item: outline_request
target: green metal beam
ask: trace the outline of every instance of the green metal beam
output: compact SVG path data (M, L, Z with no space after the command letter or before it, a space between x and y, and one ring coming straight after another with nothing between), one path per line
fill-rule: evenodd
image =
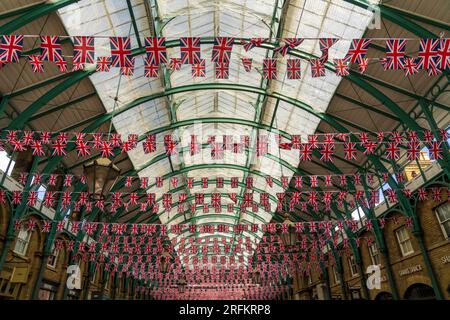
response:
M34 102L26 109L15 119L9 124L8 129L21 129L29 120L33 115L49 102L58 96L62 92L68 88L74 85L94 72L95 72L95 67L90 67L89 70L83 71L77 71L71 74L72 76L57 85L49 91Z
M417 24L407 19L402 15L388 7L382 5L378 7L382 16L383 17L398 25L412 33L420 37L425 38L437 38L438 36L428 30ZM370 10L377 6L369 3L369 2L362 0L344 0L347 2L365 9Z
M388 10L394 14L396 14L399 16L405 17L416 21L422 22L427 24L441 29L450 31L450 24L449 24L445 22L434 19L421 15L402 9L392 6L385 4L380 4L380 7L384 9L381 10Z
M33 121L46 116L50 114L64 109L73 105L84 101L97 95L97 93L93 92L77 98L68 102L54 107L42 112L33 115L29 120L29 121Z
M39 2L17 8L4 12L0 14L0 20L6 19L9 18L26 13L32 10L35 10L43 6L43 5L46 1L45 0L40 2Z
M136 39L139 47L142 47L142 43L140 38L140 34L136 21L132 5L130 0L126 0L127 2L128 9L133 27Z
M42 4L42 6L27 11L22 15L1 26L0 27L0 34L10 34L20 28L37 19L53 12L68 5L78 2L80 0L53 0L53 1Z
M72 74L70 73L61 73L56 76L46 79L42 81L33 83L33 84L16 90L6 95L4 95L10 98L17 97L17 96L25 94L37 89L50 85L56 82L72 76Z
M360 101L344 95L340 93L336 92L335 92L334 96L336 96L351 103L359 106L370 111L377 113L387 118L389 118L396 121L401 122L401 120L397 117L378 108L369 105Z

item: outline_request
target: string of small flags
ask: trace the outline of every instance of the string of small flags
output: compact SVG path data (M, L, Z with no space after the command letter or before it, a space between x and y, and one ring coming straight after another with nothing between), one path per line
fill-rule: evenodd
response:
M402 70L406 76L415 74L422 70L426 70L429 76L439 75L450 67L450 38L439 38L419 39L419 45L416 57L407 57L406 52L406 45L412 39L402 38L389 38L385 40L385 56L381 58L365 58L370 45L375 39L364 38L360 39L352 39L349 49L344 58L333 59L333 65L337 76L348 76L350 64L357 63L359 71L363 73L367 70L370 60L376 60L380 62L384 70ZM159 66L164 63L173 71L179 71L182 65L191 65L191 72L193 77L206 77L205 65L206 59L201 57L201 47L202 39L198 37L182 37L178 39L180 52L180 57L168 57L165 37L146 37L145 40L144 77L155 78L159 76ZM131 37L109 37L110 47L110 56L95 56L95 36L73 36L72 71L83 70L86 64L95 64L97 72L109 72L111 68L120 68L120 73L125 76L134 76L135 60L131 46ZM40 35L40 54L32 54L25 57L35 72L40 73L44 72L44 62L50 62L56 64L61 72L69 72L66 57L62 54L61 36ZM232 37L216 37L212 46L211 61L214 65L215 79L228 79L231 55L236 39ZM24 38L33 35L1 35L0 40L0 66L10 63L18 63L23 53L23 46ZM312 77L324 77L330 49L340 38L319 38L321 57L308 59ZM275 53L284 57L300 47L306 38L282 38L274 49ZM301 79L301 58L288 58L286 69L287 79ZM262 68L262 74L265 79L277 79L277 58L264 58ZM239 41L246 52L258 47L262 47L270 41L265 38L254 38ZM242 57L241 62L246 72L250 72L252 68L252 58Z
M341 143L343 147L340 152L346 160L357 160L358 156L374 154L380 145L384 146L384 154L387 159L398 160L401 155L401 148L406 149L407 158L411 161L418 160L421 154L421 145L426 145L431 159L435 160L444 159L443 145L449 138L449 131L441 128L436 136L431 130L417 131L391 132L387 134L383 132L378 132L373 140L370 132L360 132L357 136L360 141L354 142L350 133L329 133L322 135L308 135L307 142L302 142L300 135L294 135L285 141L281 136L277 135L278 148L282 150L298 150L299 161L312 161L313 151L319 152L320 161L333 162L336 151L335 147ZM30 148L34 156L66 156L68 152L74 150L69 145L69 133L61 131L53 141L50 133L44 132L22 131L8 130L2 133L5 141L0 143L0 149L4 149L5 143L15 152L22 152ZM90 156L94 150L100 152L102 157L113 157L117 152L126 153L136 148L139 141L138 135L132 134L128 136L127 140L123 141L120 134L112 134L108 140L102 140L102 133L92 133L92 140L88 140L85 133L77 133L74 140L77 157L85 157ZM215 136L209 136L207 142L211 148L210 153L212 159L223 159L226 151L241 155L245 149L250 149L250 137L246 135L240 136L240 141L236 143L230 135L224 135L221 141L217 141ZM262 157L268 154L271 147L268 135L258 135L255 142L256 157ZM181 149L179 141L171 135L164 135L164 151L168 156L178 154ZM142 149L145 155L157 152L156 134L142 136ZM188 145L189 155L193 156L200 153L203 147L203 143L199 142L196 135L191 135L191 140Z
M177 202L172 193L163 193L159 200L156 193L144 193L140 196L137 192L126 194L119 192L114 192L104 199L91 200L87 191L78 193L67 191L60 192L60 197L57 197L58 192L50 191L43 191L43 197L39 197L39 191L26 191L18 190L10 191L0 190L0 204L7 203L7 194L11 199L11 204L16 205L24 204L30 207L35 207L40 199L43 205L49 208L54 208L60 199L60 210L71 208L77 212L84 208L84 212L91 213L94 207L103 212L115 213L122 207L127 213L131 207L139 206L139 211L158 214L161 209L169 213L176 207L178 213L193 212L202 209L205 214L212 210L216 213L222 213L223 207L231 214L237 210L244 214L248 210L258 212L260 208L266 211L272 211L271 195L267 192L259 193L259 203L254 192L244 192L241 204L236 193L229 193L225 194L214 192L209 195L203 193L195 193L192 201L187 201L188 197L187 193L181 193L177 195ZM332 212L332 203L341 208L346 204L353 210L359 202L366 208L374 208L380 201L380 190L371 190L367 194L362 190L347 191L339 190L330 191L310 191L276 192L276 211L283 211L294 212L299 205L302 212L307 212L309 208L315 212L321 211ZM417 194L417 200L421 202L430 199L436 202L448 200L450 193L448 187L432 187L427 189L422 187L415 192L407 188L387 189L381 192L392 205L399 201L399 194L411 199ZM211 203L205 202L205 198L210 196ZM232 202L222 203L229 198ZM123 196L128 196L126 201Z

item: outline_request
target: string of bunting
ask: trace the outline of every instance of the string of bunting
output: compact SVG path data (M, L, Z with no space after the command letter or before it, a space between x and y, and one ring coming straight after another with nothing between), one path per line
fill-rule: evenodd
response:
M443 148L442 143L446 143L449 138L449 132L445 129L439 129L439 136L433 134L431 130L418 131L390 132L376 132L376 139L371 139L371 132L362 132L355 134L359 138L359 142L353 142L351 133L329 133L321 135L309 135L306 142L302 142L301 135L292 135L290 140L283 142L281 136L277 135L278 148L285 150L298 150L299 161L312 161L313 151L319 151L320 161L333 162L336 151L335 146L340 144L344 146L340 152L346 160L357 160L359 155L372 155L380 145L385 146L384 154L387 159L399 160L402 148L406 150L408 160L412 161L420 159L421 149L421 143L426 144L430 158L436 160L443 159ZM127 140L123 141L120 134L111 134L108 140L103 140L103 133L91 133L92 140L87 139L86 133L59 132L56 138L52 140L52 135L48 132L20 131L8 130L2 132L4 142L0 141L0 149L4 149L6 142L14 152L22 152L30 148L34 156L45 156L46 154L53 156L66 156L69 151L69 139L74 137L75 149L78 157L85 157L90 156L94 150L100 152L102 157L113 157L115 152L126 153L136 148L139 140L139 134L129 134ZM227 150L237 154L242 154L246 148L250 148L250 137L246 135L240 136L240 142L234 142L231 136L223 135L222 142L216 141L216 136L209 136L206 143L211 146L211 159L223 159ZM169 156L179 153L180 144L176 137L165 135L163 144L165 153ZM256 156L261 157L268 154L270 147L268 135L258 135L255 145ZM142 149L145 154L151 154L157 151L156 135L147 135L142 138ZM199 142L196 135L192 135L188 145L189 155L193 156L201 152L203 143ZM44 146L48 146L48 153ZM363 150L358 150L359 146Z
M169 226L165 224L131 224L81 221L70 221L70 232L76 235L80 232L84 232L92 237L98 231L100 236L107 237L108 241L112 240L116 243L121 239L125 241L132 240L136 245L138 235L146 237L139 237L140 241L140 245L152 243L152 241L146 243L145 239L154 235L159 235L155 238L156 244L161 243L162 237L170 234L175 235L180 235L186 232L202 234L227 233L241 234L244 232L256 233L260 231L271 234L271 237L262 236L263 242L272 242L280 240L274 236L277 232L284 234L291 232L302 234L308 232L311 234L323 234L331 238L331 231L340 232L346 230L355 233L363 226L369 231L373 230L374 224L377 224L382 230L388 221L392 221L396 224L400 223L397 217L387 218L382 218L374 219L366 219L363 224L353 219L340 219L336 221L319 221L297 222L291 224L283 223L277 223L259 224L255 223L235 224L231 226L227 224L204 224L200 225L194 224L174 224ZM58 221L44 220L40 230L45 233L49 233L52 229L52 227L56 227L56 232L62 232L66 229L68 221L64 220ZM34 231L38 226L36 219L23 218L15 220L14 229L17 231L24 227L28 231ZM412 219L408 216L405 220L406 226L412 227ZM172 245L175 245L177 240L172 240ZM181 243L184 244L184 238L181 238ZM191 237L190 244L194 241ZM221 241L226 241L225 238Z
M370 60L379 61L385 70L402 70L406 76L415 74L422 70L426 70L428 75L432 76L440 74L450 66L450 39L446 38L412 39L416 42L419 41L417 56L409 58L406 54L406 45L411 39L405 38L390 38L384 39L386 49L384 58L365 58L371 43L378 39L363 38L361 39L352 39L348 51L344 57L339 59L333 59L333 64L338 76L349 76L349 66L353 63L357 63L360 73L366 72ZM109 37L110 49L110 56L95 56L95 36L71 36L73 44L72 71L83 70L87 64L96 65L96 72L109 72L111 68L120 68L120 73L125 76L134 76L135 60L131 46L131 37ZM191 65L191 72L193 77L206 77L205 63L206 59L201 57L201 47L202 39L198 37L182 37L178 39L180 51L180 57L168 57L165 37L146 37L145 40L144 77L154 78L159 76L159 66L164 63L173 71L179 71L182 65ZM69 72L68 65L61 43L63 36L31 35L2 35L0 39L0 65L3 66L8 63L18 63L23 53L23 43L25 37L38 37L40 41L40 54L31 54L26 57L34 72L40 73L44 72L44 62L51 62L57 65L61 72ZM236 39L232 37L216 37L212 46L211 61L214 65L215 79L228 79L231 55ZM337 38L318 38L321 56L317 58L312 58L308 60L311 70L311 77L325 77L325 65L328 61L330 48L341 39ZM284 57L300 47L304 41L312 38L283 38L278 40L278 45L274 51ZM264 58L262 66L262 74L265 79L277 79L277 58ZM288 58L286 69L287 79L301 79L301 58ZM258 47L262 47L270 41L265 38L254 38L239 41L246 52ZM246 72L250 72L252 68L252 58L242 57L241 62Z
M187 193L179 193L177 203L171 193L163 193L160 201L156 197L156 193L146 193L140 194L136 192L127 194L129 197L127 202L122 197L126 194L119 192L114 192L107 196L110 201L103 199L91 201L87 192L78 192L62 191L60 198L60 210L65 210L72 206L75 211L80 211L83 207L85 212L91 212L94 207L103 212L108 208L109 213L116 213L118 209L123 207L127 211L132 206L140 206L140 212L151 212L157 214L160 209L159 201L162 202L161 208L170 213L175 206L180 214L188 210L195 213L200 205L204 213L209 213L210 206L217 213L222 213L222 194L215 192L211 194L211 203L205 202L205 193L195 193L193 202L187 200ZM296 205L299 205L302 211L307 212L309 208L318 213L319 209L331 213L331 204L335 203L340 207L346 204L353 210L358 202L367 208L374 208L380 201L380 190L370 190L367 195L363 190L345 191L331 190L333 191L310 191L276 192L276 211L284 211L293 212ZM7 201L7 194L9 194L13 205L25 204L31 207L38 205L40 191L24 191L20 190L8 191L0 189L0 203L4 205ZM253 192L245 192L243 196L243 200L238 209L242 212L247 212L248 207L254 212L258 212L260 206L267 211L272 211L270 194L265 192L259 194L259 204ZM448 187L436 187L426 188L422 187L417 190L417 200L421 202L431 199L437 202L450 199L450 193ZM396 189L388 188L382 192L390 203L394 204L398 202L398 192L411 199L415 194L409 189L404 187ZM42 204L49 208L54 208L57 203L57 191L42 191ZM228 198L234 203L226 203L227 212L235 212L238 198L236 193L227 193ZM305 196L305 201L301 201L301 196ZM349 195L353 200L349 199Z

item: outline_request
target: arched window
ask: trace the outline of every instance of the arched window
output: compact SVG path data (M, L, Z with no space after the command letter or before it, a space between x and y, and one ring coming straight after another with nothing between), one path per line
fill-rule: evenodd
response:
M418 283L419 284L414 284L412 285L406 290L404 298L410 300L435 300L435 296L433 288L429 286L424 284Z
M12 250L16 253L20 255L26 255L31 236L31 231L28 231L25 226L22 226L17 237L14 249Z
M52 244L51 253L48 258L47 265L48 266L52 268L56 268L57 263L59 254L59 250L57 249L56 248L54 243Z
M375 298L375 300L393 300L393 297L391 293L387 292L380 292Z

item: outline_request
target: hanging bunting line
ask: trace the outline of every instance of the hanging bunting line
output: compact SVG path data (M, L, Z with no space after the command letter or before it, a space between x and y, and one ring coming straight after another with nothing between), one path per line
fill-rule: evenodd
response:
M381 144L385 146L384 153L387 159L398 160L401 154L402 148L406 150L408 160L419 160L422 149L420 145L422 141L428 146L428 152L432 160L444 159L442 143L446 143L450 136L449 132L445 129L439 129L439 136L434 135L430 130L423 131L424 140L420 140L417 131L405 131L407 138L399 132L391 132L388 136L383 132L378 132L376 140L370 139L367 132L358 133L359 142L353 142L349 133L328 133L322 136L309 134L307 142L302 142L300 135L295 135L287 142L282 142L282 137L278 135L277 143L280 150L298 150L299 161L312 161L313 151L317 150L320 154L320 160L326 162L333 162L336 151L334 147L340 143L334 139L340 139L344 149L339 151L346 160L357 160L359 154L368 155L373 154ZM48 154L55 156L67 156L68 133L62 132L52 141L49 133L41 133L37 140L33 131L24 131L20 138L17 131L6 131L6 140L13 152L22 152L30 148L35 156L44 156ZM120 134L112 134L108 141L102 139L101 134L93 134L93 140L86 140L86 133L77 133L75 143L75 149L78 157L90 156L94 150L100 152L102 157L113 157L118 150L123 154L136 148L139 141L137 135L129 135L127 141L122 141ZM250 136L240 136L240 142L234 142L230 136L224 135L221 143L216 141L216 136L209 136L207 142L211 147L211 159L223 159L226 150L235 153L243 153L245 148L250 149ZM269 151L271 145L267 135L258 135L255 148L257 157L265 156ZM178 154L180 146L178 141L172 135L164 135L164 150L167 155ZM142 143L142 149L145 154L157 152L156 135L147 135ZM198 142L196 135L191 135L191 141L188 145L190 157L200 153L203 144ZM0 142L0 149L4 149L4 144ZM364 149L358 151L358 146ZM48 148L44 148L47 144Z
M77 211L84 207L85 212L91 212L94 206L103 212L116 213L118 209L122 207L128 212L130 206L140 205L140 212L147 212L158 213L160 208L159 204L162 203L161 208L169 212L176 206L179 213L189 210L193 212L197 211L198 206L202 206L203 212L209 212L210 207L217 213L221 213L223 205L227 206L227 212L236 212L237 197L235 193L227 193L228 197L235 203L222 204L222 200L227 198L220 193L211 193L211 203L205 203L205 194L196 192L193 201L187 201L187 193L178 194L178 203L170 193L162 194L161 200L157 201L155 193L144 193L146 199L139 201L139 193L130 193L128 202L122 199L123 193L115 192L106 198L94 201L90 200L87 192L80 192L78 198L72 198L72 192L63 191L60 198L62 211L72 206ZM316 191L282 192L276 193L277 202L275 201L277 211L295 212L295 205L301 206L301 211L307 211L311 207L315 212L319 211L319 206L323 206L323 211L332 212L331 204L335 202L340 208L345 203L353 209L359 201L364 207L373 208L380 202L380 190L373 190L366 194L363 190L355 190L355 192L349 191ZM398 196L400 192L408 198L411 198L417 194L418 201L425 201L429 199L428 192L431 192L431 200L439 202L445 199L445 192L447 196L447 200L450 199L450 190L446 187L434 187L427 189L423 187L414 192L406 188L382 190L383 194L391 204L398 203ZM31 207L37 205L39 191L26 191L18 190L10 192L0 189L0 203L6 203L6 195L9 194L13 205L25 204ZM242 212L246 212L248 208L257 213L261 205L265 211L272 211L272 206L269 192L259 194L259 204L253 193L244 193L243 200L238 209ZM43 205L49 208L54 208L57 204L56 192L45 191L42 201ZM300 201L302 195L306 197L304 201ZM349 195L354 200L348 200ZM110 198L110 202L105 200ZM289 208L285 208L287 204Z
M419 49L416 58L406 57L405 50L408 39L386 38L386 53L384 58L374 58L382 63L384 70L403 70L406 76L417 73L422 69L427 70L428 75L432 76L440 74L450 66L450 39L446 38L414 39L419 41ZM95 52L95 37L87 36L65 37L73 39L74 46L72 71L82 70L86 64L92 64L97 63L97 72L107 72L112 67L121 69L121 74L127 76L134 76L134 57L132 56L131 37L109 37L111 53L111 57L98 57L94 62ZM163 63L168 65L172 70L179 70L183 64L192 64L192 77L205 77L205 59L201 57L201 37L185 37L179 38L180 58L170 58L170 64L167 55L165 37L156 38L145 37L145 77L158 77L159 73L156 67ZM61 36L39 36L41 43L41 55L30 55L26 57L31 65L34 72L44 72L44 61L54 62L62 72L68 72L67 62L62 53ZM338 76L348 76L350 63L358 63L359 72L365 72L369 63L373 58L365 58L370 44L375 39L364 38L360 39L352 39L350 47L344 58L332 60ZM228 79L228 69L224 64L229 65L235 39L231 37L215 37L212 49L211 61L223 71L216 70L216 79ZM24 35L2 35L0 39L0 64L17 63L22 55ZM322 57L309 59L312 77L325 77L325 64L328 60L328 50L340 39L336 38L319 38ZM274 51L284 56L301 45L306 38L283 38ZM276 58L265 58L263 62L263 78L268 79L277 79L277 74ZM295 58L288 65L288 79L300 79L299 63L300 58ZM255 47L261 47L266 40L259 38L241 41L246 51L250 50ZM245 69L249 71L249 64L242 61Z

